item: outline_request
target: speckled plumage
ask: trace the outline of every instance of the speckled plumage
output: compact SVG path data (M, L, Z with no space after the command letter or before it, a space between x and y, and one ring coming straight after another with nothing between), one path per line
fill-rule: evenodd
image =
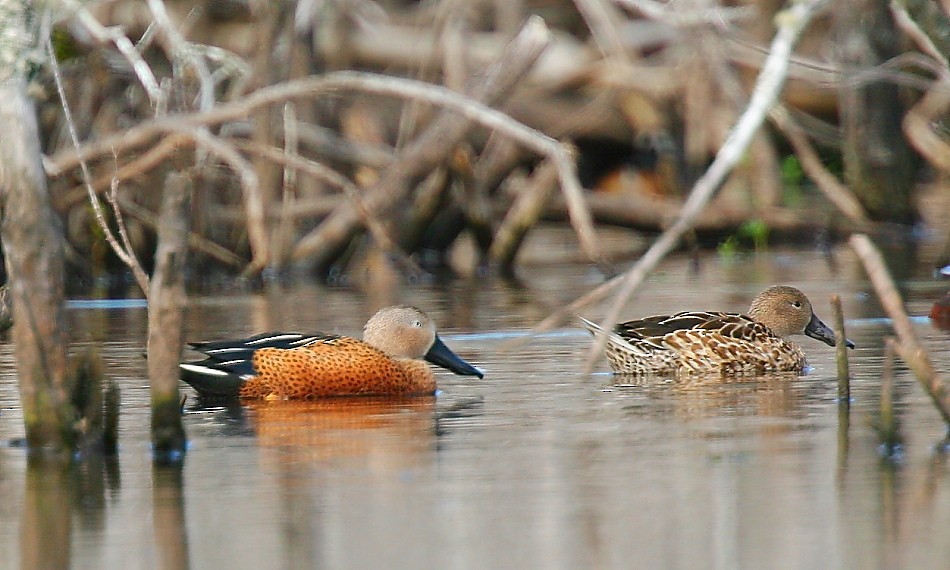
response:
M304 335L297 333L267 333L241 340L191 344L193 348L207 356L205 360L181 364L181 377L202 395L227 396L232 395L257 399L313 398L355 395L393 395L432 394L436 387L435 376L423 358L459 374L482 376L481 372L461 359L445 346L436 333L434 323L420 310L413 307L399 306L382 309L366 323L363 340L344 336L322 334Z
M810 302L800 290L786 286L774 286L760 293L753 302L748 315L722 312L686 312L648 317L619 324L608 334L605 356L616 373L639 374L711 373L734 374L791 371L801 371L807 363L802 348L785 337L796 334L806 334L834 347L835 341L834 333L815 316ZM582 319L593 335L602 329L593 322Z

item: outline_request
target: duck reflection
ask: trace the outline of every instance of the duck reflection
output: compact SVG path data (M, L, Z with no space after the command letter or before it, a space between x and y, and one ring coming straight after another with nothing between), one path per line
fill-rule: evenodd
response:
M279 401L255 403L248 406L248 417L261 448L280 451L276 460L295 462L303 460L325 461L361 458L379 467L401 469L417 463L435 448L435 397L407 397L403 398L336 398L308 401Z
M614 387L621 390L636 388L640 392L649 395L652 405L647 408L665 415L671 411L678 417L691 420L720 418L727 409L732 416L800 417L805 413L801 408L801 401L806 384L800 381L798 372L778 372L748 376L688 375L675 377L619 375L614 377Z

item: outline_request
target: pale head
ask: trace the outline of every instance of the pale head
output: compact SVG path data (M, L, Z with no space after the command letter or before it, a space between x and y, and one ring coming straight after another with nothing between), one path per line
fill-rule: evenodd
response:
M773 286L760 293L753 301L748 314L753 319L765 325L775 334L783 338L793 335L803 334L821 341L831 346L835 346L836 340L834 332L815 315L809 299L798 289L788 286ZM853 347L853 343L846 341L848 347Z
M388 307L380 310L365 324L363 340L367 343L394 357L414 359L423 359L460 375L484 376L482 371L466 362L445 345L438 336L434 322L418 308L403 305Z
M436 340L436 327L430 318L418 308L402 305L383 308L368 320L364 328L363 341L393 356L405 358L422 359Z

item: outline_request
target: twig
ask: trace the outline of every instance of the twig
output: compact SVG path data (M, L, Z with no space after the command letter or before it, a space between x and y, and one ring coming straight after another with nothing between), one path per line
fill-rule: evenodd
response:
M109 191L106 196L114 215L117 228L124 251L134 251L118 201L118 192L119 186L118 181L114 179Z
M906 114L903 121L903 129L908 139L909 143L935 167L945 172L950 172L950 145L935 132L936 126L934 119L943 115L950 106L950 70L942 73L939 79L932 84L926 93Z
M945 68L950 68L950 64L944 51L937 47L933 38L923 30L909 12L905 5L907 2L899 2L892 0L889 3L889 8L894 18L895 22L902 31L910 37L921 51L938 61ZM933 2L916 2L918 15L930 24L932 29L948 26L947 17ZM942 43L943 47L950 47L947 43L946 33L943 33Z
M71 140L77 152L82 174L83 182L86 187L97 222L107 242L116 254L130 269L144 295L147 297L149 293L149 279L135 255L133 249L126 250L121 246L107 223L98 197L91 184L92 180L87 164L82 158L81 149L78 135L66 97L61 75L52 42L51 36L47 34L45 38L46 49Z
M197 51L191 43L186 41L172 24L162 0L146 0L159 34L160 42L172 62L183 60L194 70L200 85L199 108L206 111L214 106L214 86L210 71L205 63L198 55Z
M283 168L281 204L276 233L277 237L275 245L276 250L274 254L275 262L281 265L286 261L289 251L289 244L293 241L294 227L294 218L292 214L293 205L296 197L298 181L297 171L292 165L285 163ZM293 102L287 101L283 107L283 153L285 157L295 157L299 155L299 144L296 115L296 107Z
M931 398L946 423L950 426L950 402L946 385L937 374L927 353L914 334L912 325L903 307L903 301L888 271L885 263L879 252L868 237L863 234L855 234L850 239L850 244L861 260L884 308L891 320L899 341L896 345L897 352L914 372L920 384Z
M776 16L778 30L772 42L770 53L759 75L748 106L741 116L708 169L695 184L677 219L660 237L630 270L609 282L614 284L605 290L597 289L602 295L618 284L623 285L601 325L604 331L612 328L625 304L659 262L675 248L683 234L688 231L728 174L739 161L761 125L769 109L780 93L785 79L793 45L821 2L817 0L803 0L794 3ZM605 347L608 336L602 333L597 335L587 359L587 368L590 369ZM538 330L557 322L564 316L563 310L543 320L534 330ZM593 292L586 297L591 299ZM577 300L571 306L577 306Z
M238 268L246 265L246 260L214 242L203 237L191 230L188 237L189 246L225 264ZM118 202L121 208L129 215L154 230L158 228L158 220L157 215L140 206L129 199L119 197Z
M846 341L846 334L843 314L840 296L836 294L831 297L831 302L834 318L834 327L835 335L840 340L836 344L836 352L838 391L838 400L839 406L850 407L850 377Z
M148 95L153 106L157 106L162 94L158 82L149 66L127 36L117 27L105 27L81 4L73 0L64 1L64 7L75 11L77 16L76 21L86 29L96 41L113 43L122 56L126 59Z
M769 116L774 124L782 131L793 148L803 169L830 201L850 220L860 228L868 226L870 221L863 207L850 190L838 181L824 166L802 130L795 122L783 105L777 105L770 111Z
M894 373L893 369L894 355L897 343L893 337L886 337L885 342L885 348L884 359L881 374L881 391L878 417L874 425L881 443L881 453L885 458L892 459L899 457L902 440L899 427L899 423L894 408Z
M234 140L234 146L261 156L289 168L294 168L341 189L356 208L367 228L381 249L398 260L407 269L414 272L422 272L421 268L399 248L394 239L391 238L383 223L366 204L359 188L343 175L324 165L296 154L288 153L276 148L248 141Z
M451 109L462 117L509 137L530 150L550 159L557 167L559 181L567 203L571 221L587 258L600 262L604 259L597 241L590 213L585 204L582 190L571 154L560 142L518 122L507 115L465 96L436 85L405 79L358 72L343 71L281 83L261 89L238 101L220 105L206 112L173 116L147 122L121 133L89 143L81 149L83 155L88 159L115 152L122 153L149 143L152 139L180 127L208 126L245 118L262 106L279 103L289 99L319 96L327 93L353 90L423 101ZM53 157L45 162L48 172L55 176L76 165L78 153L68 152ZM534 33L546 38L548 33L541 20L531 20L526 28L534 27ZM305 243L297 243L298 257L311 248Z
M269 247L265 214L266 207L256 172L252 167L236 149L219 137L213 136L206 128L194 127L169 120L164 127L170 132L188 135L194 139L199 146L212 153L228 164L237 175L241 184L243 201L247 216L248 234L252 252L252 261L245 270L245 274L257 272L264 268L269 261Z
M537 167L529 180L525 183L513 205L509 208L504 218L496 231L488 253L490 260L498 264L503 274L511 275L515 257L527 232L535 223L542 213L556 182L556 171L550 162L546 161Z
M741 7L719 7L708 9L698 9L685 11L674 8L672 3L663 3L656 0L613 0L616 4L639 11L646 17L679 27L688 27L700 25L716 24L725 25L734 21L748 19L755 15L756 10L753 6Z
M618 10L606 0L575 0L575 4L584 19L594 38L602 55L606 58L615 58L624 63L630 63L630 56L625 49L624 43L618 30L618 22L622 20L618 16Z
M194 140L189 136L174 134L163 139L153 147L141 155L108 174L92 182L93 189L97 194L111 188L113 181L121 182L139 176L160 165L172 154L185 144L192 145ZM56 201L58 208L67 209L88 198L87 189L81 188L72 190Z

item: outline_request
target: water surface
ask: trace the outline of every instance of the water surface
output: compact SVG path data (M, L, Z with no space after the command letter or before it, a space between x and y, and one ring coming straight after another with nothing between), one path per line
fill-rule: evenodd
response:
M555 309L600 281L586 265L527 266L521 287L482 281L370 292L309 286L257 294L237 293L192 299L187 325L189 339L207 340L278 329L356 334L378 306L400 302L418 304L437 320L447 345L487 372L484 380L439 373L440 393L430 398L279 402L241 407L201 406L191 397L184 420L191 446L181 468L153 468L148 445L148 395L144 359L146 312L135 304L113 309L79 302L69 312L73 345L97 344L122 389L121 450L116 461L83 463L70 469L29 466L23 449L8 445L0 450L0 555L5 567L158 568L950 568L950 494L945 456L934 449L945 433L939 417L905 368L897 367L897 403L906 443L900 461L882 461L869 421L878 409L882 338L890 330L855 260L842 248L833 267L817 252L779 250L725 264L708 256L697 275L686 258L670 258L626 309L625 318L685 309L745 310L754 293L773 283L788 283L806 290L825 322L830 322L829 294L842 294L852 340L853 403L849 417L838 414L832 348L802 337L813 370L805 376L783 375L727 381L642 382L612 377L603 363L591 375L583 371L589 339L574 323L511 349L511 341ZM23 436L10 345L0 344L0 440L9 441ZM950 336L917 318L914 325L945 378L950 377ZM922 316L941 289L922 277L905 282L910 312ZM600 317L604 308L593 308L585 316Z

